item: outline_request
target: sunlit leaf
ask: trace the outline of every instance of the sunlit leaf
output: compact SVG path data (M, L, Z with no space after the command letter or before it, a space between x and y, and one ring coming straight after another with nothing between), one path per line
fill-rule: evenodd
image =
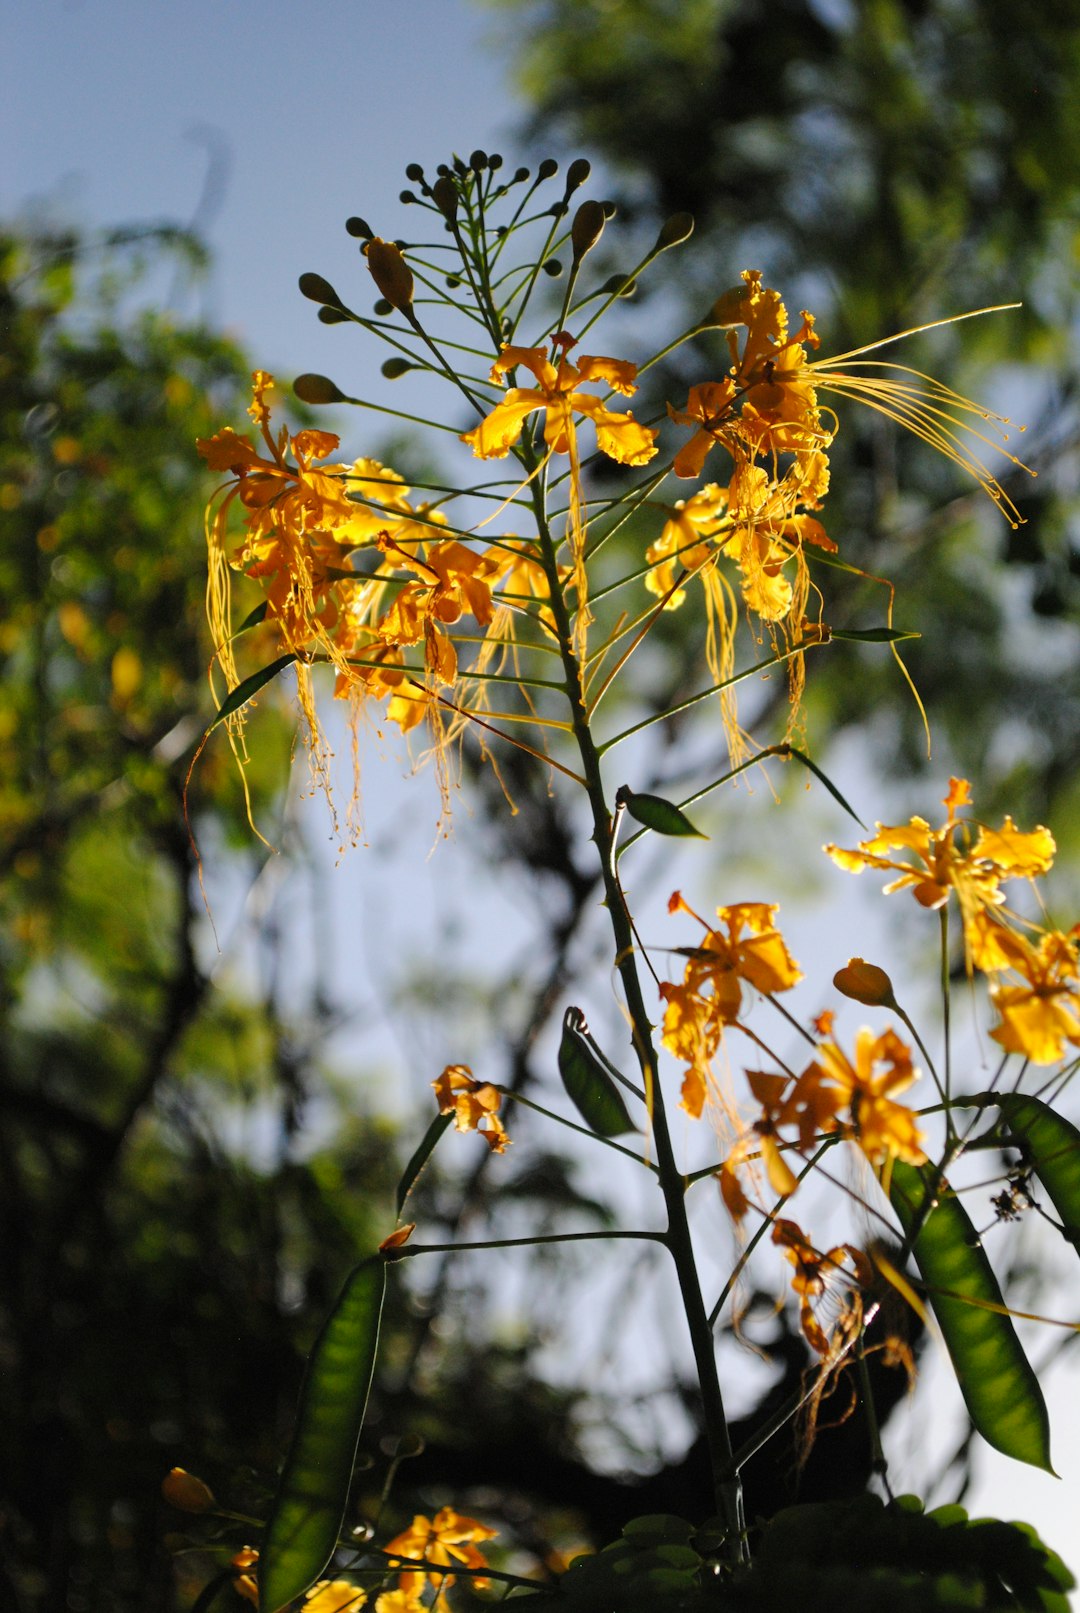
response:
M260 1552L258 1576L260 1613L274 1613L305 1592L320 1575L334 1552L345 1511L357 1445L374 1368L385 1287L385 1261L376 1255L360 1263L351 1273L312 1350L300 1399L292 1442L287 1455Z
M296 654L290 653L280 657L244 680L228 695L208 727L207 732L211 731L223 721L244 707L260 690L283 670L297 660Z
M929 1167L916 1168L897 1158L892 1165L889 1187L891 1202L906 1233L916 1231L911 1252L926 1286L926 1295L938 1323L973 1425L989 1444L1012 1457L1053 1473L1049 1449L1049 1419L1041 1389L1009 1317L986 1306L1003 1306L1000 1288L974 1227L955 1192ZM926 1211L928 1195L933 1195L933 1205Z

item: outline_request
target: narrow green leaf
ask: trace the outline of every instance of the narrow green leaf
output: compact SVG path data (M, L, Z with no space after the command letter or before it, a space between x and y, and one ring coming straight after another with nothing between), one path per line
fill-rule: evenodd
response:
M406 1201L421 1172L442 1136L454 1121L453 1112L445 1114L437 1114L428 1127L423 1138L408 1162L398 1184L396 1198L396 1209L399 1217Z
M835 640L866 643L890 643L920 638L922 634L917 631L882 627L860 630L837 629L830 626L830 636Z
M258 1571L259 1613L274 1613L305 1592L324 1570L336 1547L346 1505L358 1441L374 1367L385 1286L385 1260L373 1255L353 1269L312 1350L300 1398L294 1432L262 1543Z
M679 808L664 798L654 794L634 792L624 785L618 792L616 800L624 805L630 816L647 828L662 835L673 836L708 838L696 828Z
M269 605L268 601L264 600L251 611L234 631L233 637L237 637L241 634L263 623L266 617Z
M850 805L842 794L818 765L807 755L795 747L788 744L786 748L789 754L803 764L823 785L853 820L866 831L867 826Z
M1049 1449L1049 1418L1039 1383L1017 1336L1010 1317L967 1300L1002 1305L1001 1291L974 1227L955 1192L929 1167L917 1168L897 1159L891 1168L890 1199L906 1233L920 1226L911 1251L921 1274L974 1427L992 1445L1005 1454L1053 1473ZM937 1198L923 1218L927 1196L938 1185Z
M297 656L292 652L279 658L241 682L227 697L207 728L208 733L228 717L238 711L250 701L258 691L287 667L297 661Z
M996 1098L1012 1139L1041 1183L1062 1222L1066 1239L1080 1252L1080 1130L1038 1099L1013 1092Z
M558 1066L567 1094L589 1127L600 1136L613 1137L635 1130L623 1100L613 1080L600 1062L582 1033L587 1027L580 1009L570 1006L564 1016L562 1037L558 1054Z

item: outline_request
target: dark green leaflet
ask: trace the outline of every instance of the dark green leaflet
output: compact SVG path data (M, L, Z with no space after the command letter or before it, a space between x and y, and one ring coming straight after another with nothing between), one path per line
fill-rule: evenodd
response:
M439 1113L431 1122L423 1138L408 1162L399 1182L396 1195L396 1208L399 1217L406 1200L438 1142L454 1121L453 1113L443 1114Z
M624 786L619 791L616 799L623 804L632 818L653 832L668 836L708 838L696 828L679 808L664 798L654 794L634 792Z
M1080 1252L1080 1130L1038 1099L1014 1093L996 1099L1011 1136L1023 1154L1025 1163L1032 1169L1052 1202L1063 1225L1065 1238Z
M600 1136L615 1137L635 1129L618 1089L585 1038L587 1027L580 1009L571 1007L564 1016L562 1037L558 1054L559 1070L567 1093L589 1127Z
M286 667L298 660L296 654L290 653L279 658L241 682L227 697L207 728L208 733L228 717L238 711L249 702L260 689L274 678Z

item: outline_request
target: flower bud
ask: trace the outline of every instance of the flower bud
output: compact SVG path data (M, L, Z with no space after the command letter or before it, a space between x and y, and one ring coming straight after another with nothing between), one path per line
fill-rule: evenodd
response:
M667 219L660 229L654 249L654 253L659 253L685 241L692 235L695 225L694 215L688 212L679 212Z
M368 240L372 238L373 233L365 220L358 216L352 216L346 220L345 230L353 237Z
M294 393L301 401L313 405L322 405L350 401L328 377L315 373L304 373L296 378L293 387Z
M567 197L575 190L585 183L591 172L591 165L586 158L578 158L571 163L567 171L565 193Z
M571 229L571 237L574 265L578 264L584 257L598 242L605 226L606 218L603 204L594 200L585 200L578 209L575 215Z
M555 175L558 170L558 162L552 158L546 158L541 161L538 166L537 173L538 180L545 181Z
M449 176L444 176L437 180L432 188L432 198L442 214L448 221L452 221L456 216L459 203L459 194L457 186Z
M203 1481L179 1467L174 1467L162 1482L162 1493L165 1500L176 1509L193 1514L201 1514L214 1508L216 1503L213 1493Z
M411 308L413 297L413 276L399 247L394 243L375 237L368 241L363 250L372 277L383 297L400 312L408 312Z
M415 1229L416 1223L412 1222L397 1228L379 1244L379 1253L388 1253L402 1246L407 1243Z
M344 310L345 306L332 285L318 273L306 272L299 277L298 285L302 295L311 300L332 308Z
M834 975L833 984L844 996L868 1006L883 1006L895 1008L896 1002L891 979L884 970L860 958L851 958L847 965Z

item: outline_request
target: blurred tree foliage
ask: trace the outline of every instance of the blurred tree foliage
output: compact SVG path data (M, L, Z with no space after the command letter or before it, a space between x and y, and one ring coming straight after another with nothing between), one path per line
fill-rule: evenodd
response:
M528 129L535 143L601 156L623 207L650 231L668 214L689 209L698 219L694 249L681 253L661 294L696 319L747 265L817 315L823 355L846 351L899 330L989 304L1023 301L1024 307L906 342L879 355L936 375L1030 424L1008 444L1039 473L1036 481L1005 464L1002 479L1027 521L1011 531L960 472L879 417L849 405L843 411L826 523L846 560L897 583L899 621L925 635L906 657L950 762L980 777L980 807L1002 803L1020 819L1048 817L1075 851L1080 744L1080 508L1076 494L1080 452L1080 36L1074 4L1052 0L1023 23L1008 0L484 0L503 16L498 27L533 109ZM869 724L902 776L926 763L920 720L886 656L835 646L811 668L811 736ZM664 699L678 683L678 616L668 623L669 666ZM659 376L652 397L681 399L678 363ZM709 336L720 374L727 363L721 337Z
M261 967L241 986L215 953L181 806L185 774L209 706L202 618L206 481L192 441L244 411L248 369L238 348L209 329L144 306L163 275L182 278L202 260L198 244L176 230L129 230L91 239L57 231L0 234L0 655L0 1302L0 1604L9 1609L113 1609L172 1605L172 1568L162 1549L161 1476L175 1461L218 1471L273 1470L315 1322L355 1254L384 1218L394 1161L385 1126L344 1121L331 1151L295 1148L308 1098L321 1081L318 982L312 979L309 1013L285 1019L278 999L287 941L264 929ZM198 771L192 793L193 825L222 876L251 887L263 872L228 749L220 746ZM269 813L285 777L291 726L270 706L260 710L251 779L256 809Z

